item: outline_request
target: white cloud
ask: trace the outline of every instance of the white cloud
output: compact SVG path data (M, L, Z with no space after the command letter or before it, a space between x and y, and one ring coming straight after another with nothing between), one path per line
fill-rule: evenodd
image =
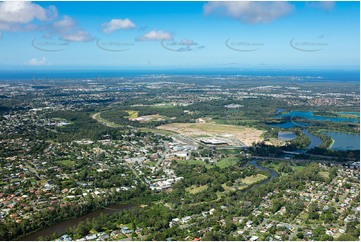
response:
M20 1L18 2L0 2L0 30L9 31L43 31L45 32L44 36L49 37L53 35L56 35L63 39L68 41L81 42L89 41L93 39L89 33L78 27L75 21L70 17L65 15L60 20L54 21L58 14L56 7L52 6L45 8L37 4L30 2Z
M62 20L57 21L53 23L53 27L61 29L65 30L63 29L66 29L67 30L74 27L75 25L75 21L70 17L65 15Z
M205 4L203 10L206 15L213 14L217 14L222 16L226 16L234 18L244 22L255 24L260 23L269 23L276 19L288 14L292 12L294 8L292 4L285 2L261 2L241 1L236 2L209 2Z
M320 7L323 9L328 10L332 10L334 8L335 4L335 2L331 1L322 1L324 2L320 2Z
M329 10L327 11L333 10L334 6L335 6L335 2L333 1L324 1L320 2L306 2L306 4L312 7L319 8L320 8L324 10Z
M169 40L173 39L173 37L171 33L160 30L153 30L146 33L137 40L139 40L143 41L152 40Z
M26 64L26 65L33 66L40 66L47 65L49 64L47 59L44 57L42 57L42 59L33 58L29 60Z
M71 33L66 33L62 35L62 39L67 40L65 41L78 42L87 42L93 40L93 38L88 32L81 30L77 30L79 31L69 32Z
M127 18L128 19L113 19L110 21L102 24L102 29L104 33L111 33L119 29L131 29L136 27L136 26L132 21Z
M65 15L61 20L54 22L51 26L50 31L54 33L64 40L74 42L85 42L93 40L93 37L86 31L78 27L75 21L70 17Z
M34 20L45 21L49 21L57 16L57 10L55 6L51 6L46 9L37 4L30 2L21 1L17 2L9 1L4 2L0 2L0 30L16 31L24 29L25 26L22 26L28 24Z

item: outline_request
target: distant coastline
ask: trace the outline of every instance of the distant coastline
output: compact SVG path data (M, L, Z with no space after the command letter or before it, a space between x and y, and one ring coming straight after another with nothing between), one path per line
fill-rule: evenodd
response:
M304 77L309 81L321 82L330 81L338 81L359 82L360 72L359 70L310 70L292 69L284 70L266 69L254 70L238 68L224 69L217 68L201 69L197 69L193 67L188 69L139 69L117 70L46 70L0 70L0 80L22 80L45 79L79 79L110 78L133 77L153 75L178 75L182 76L193 75L216 76L259 76L263 77L290 76L295 76Z

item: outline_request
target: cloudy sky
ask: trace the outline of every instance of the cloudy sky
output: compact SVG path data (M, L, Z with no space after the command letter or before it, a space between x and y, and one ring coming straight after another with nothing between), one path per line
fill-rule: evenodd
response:
M96 69L109 68L113 69L144 68L230 67L255 68L358 68L360 60L360 25L359 2L0 2L0 69Z

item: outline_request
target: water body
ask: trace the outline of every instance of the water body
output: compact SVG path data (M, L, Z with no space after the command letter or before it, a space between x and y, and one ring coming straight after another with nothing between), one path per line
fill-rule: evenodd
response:
M359 119L354 118L338 117L334 117L318 116L314 115L312 111L291 111L291 112L284 114L276 115L275 118L292 117L296 117L313 120L317 121L321 121L340 122L360 123Z
M347 114L354 115L360 117L360 113L358 112L338 112L336 113L343 114Z
M306 136L311 140L310 144L306 147L307 150L317 147L322 144L322 140L318 137L309 133L307 129L304 129L303 131Z
M306 123L301 122L287 121L288 122L280 123L272 123L268 125L270 126L280 128L284 128L286 129L291 128L296 126L305 127L309 125Z
M100 216L100 214L111 214L116 213L120 211L129 209L134 208L133 206L129 205L114 205L109 207L92 212L74 219L67 220L51 226L42 230L35 232L35 233L25 237L20 240L27 241L33 241L37 240L38 237L43 236L47 236L51 235L55 232L56 233L60 236L62 234L66 232L67 228L78 225L81 221L86 221L86 219L90 219Z
M149 75L190 75L229 76L245 75L250 76L263 76L267 77L271 76L284 76L295 77L293 76L307 77L308 82L319 81L327 82L338 81L359 83L360 71L356 69L354 70L323 70L291 69L277 70L279 69L258 69L224 68L193 68L177 69L173 68L165 69L156 69L152 68L144 69L125 69L121 70L113 68L107 68L109 69L87 70L50 70L52 69L34 70L27 69L21 70L0 70L0 80L31 80L35 78L62 79L71 78L77 79L90 78L95 78L99 77L103 78L122 77L131 77Z
M261 170L268 172L270 175L271 176L267 179L259 183L253 185L245 189L246 190L251 189L251 188L260 186L260 185L268 183L271 179L279 177L279 174L276 172L268 168L261 166L257 163L257 159L252 159L252 160L243 165L243 167L247 167L247 166L251 165Z
M351 134L339 132L334 132L328 131L323 133L331 137L334 141L334 142L330 149L333 150L359 150L360 148L360 135L358 134Z
M247 164L249 164L259 169L267 172L270 173L271 177L271 178L275 178L279 177L279 174L276 172L272 170L271 170L268 168L261 166L257 163L257 159L254 159ZM266 181L265 179L264 183Z
M305 127L309 126L307 125L309 124L298 122L299 123L293 122L284 122L286 123L276 124L269 124L269 126L281 128L286 128L284 129L291 128L297 126L303 127L304 128L303 130L304 134L310 139L311 143L307 146L305 151L299 151L303 153L307 150L311 149L320 145L321 143L322 145L322 140L318 137L309 133L308 131ZM278 137L280 137L280 133L282 132L281 130L278 134ZM294 138L297 136L295 135L296 136L292 138ZM288 132L283 132L286 133ZM289 131L288 133L290 133ZM287 135L286 136L287 138Z
M280 131L278 134L278 140L284 141L288 141L293 139L297 137L298 136L294 133L289 131Z
M283 112L287 109L282 108L278 108L275 113L276 114L278 114Z

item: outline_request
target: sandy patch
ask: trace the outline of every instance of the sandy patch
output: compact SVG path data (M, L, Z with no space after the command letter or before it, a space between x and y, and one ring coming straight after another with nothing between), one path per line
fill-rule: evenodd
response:
M184 136L193 138L203 136L213 136L229 138L233 138L238 140L248 146L251 146L253 142L260 142L264 139L260 137L264 131L242 126L229 125L209 123L172 123L174 124L169 124L158 126L157 129L166 130L176 132Z

